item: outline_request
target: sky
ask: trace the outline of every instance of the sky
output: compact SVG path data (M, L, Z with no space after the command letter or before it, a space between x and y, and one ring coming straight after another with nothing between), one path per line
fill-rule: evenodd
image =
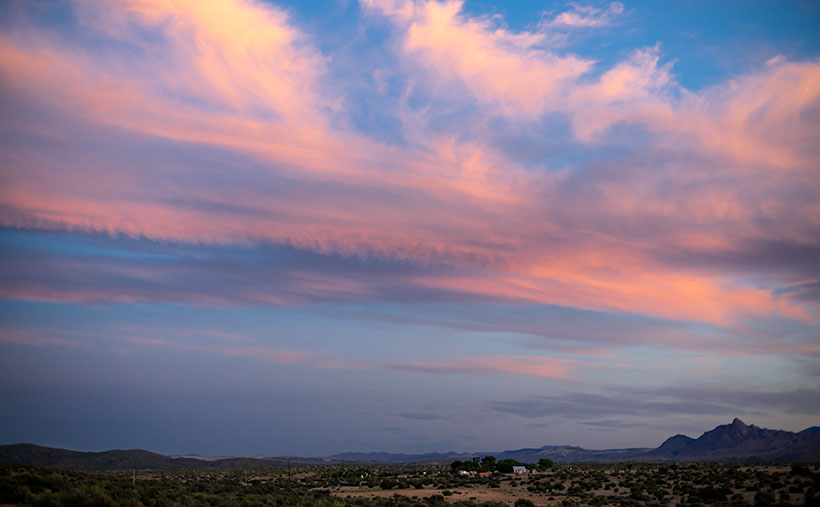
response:
M0 444L23 442L82 450L142 448L161 453L327 455L348 451L487 451L566 444L592 448L653 447L677 432L693 436L738 417L757 426L797 431L820 423L820 24L820 4L811 1L515 2L432 0L333 0L317 1L5 0L0 18Z

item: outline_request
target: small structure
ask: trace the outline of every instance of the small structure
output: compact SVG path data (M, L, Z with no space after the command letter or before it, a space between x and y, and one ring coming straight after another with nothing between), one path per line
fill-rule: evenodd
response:
M525 466L513 466L513 473L516 474L526 474L527 472L527 470Z

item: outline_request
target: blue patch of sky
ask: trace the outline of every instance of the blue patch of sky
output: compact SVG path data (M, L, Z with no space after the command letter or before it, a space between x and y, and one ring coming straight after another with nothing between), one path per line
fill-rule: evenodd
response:
M693 90L720 83L734 76L760 67L770 58L780 54L794 60L815 59L820 51L820 4L810 0L789 2L732 0L719 2L700 0L665 2L645 1L623 1L624 13L615 19L612 27L559 29L569 35L569 45L563 49L598 61L596 73L611 67L635 49L661 44L661 63L674 61L674 73L685 88ZM507 2L500 6L493 2L467 0L463 10L472 15L500 15L512 30L535 30L544 12L552 16L571 8L571 2L551 1L529 1ZM609 1L576 2L603 8L609 5Z
M308 2L297 0L262 0L263 2L285 11L288 15L289 21L310 36L311 40L323 53L328 54L349 43L356 35L359 30L358 24L362 14L361 8L356 0L316 0Z
M351 124L357 131L375 140L393 145L402 146L407 144L402 131L402 122L394 112L395 108L388 97L379 98L380 93L377 89L378 85L372 82L374 78L372 74L360 77L362 81L367 81L370 86L365 88L356 89L348 93L346 98L350 103L348 110L348 117Z

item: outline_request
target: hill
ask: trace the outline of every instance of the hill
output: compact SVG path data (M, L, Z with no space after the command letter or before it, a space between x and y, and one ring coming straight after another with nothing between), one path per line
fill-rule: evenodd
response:
M17 444L0 446L0 462L75 469L195 469L214 468L229 469L274 467L292 464L337 464L345 462L380 464L423 463L447 464L453 461L492 455L499 460L512 459L526 463L534 463L545 457L559 463L607 463L633 461L649 462L668 461L757 461L812 462L820 461L820 427L814 426L797 433L780 430L772 430L749 425L736 418L730 424L718 426L695 439L681 434L670 437L657 448L639 448L592 450L574 446L545 446L538 448L525 448L500 452L400 454L378 452L364 453L349 452L326 457L280 456L272 455L209 458L196 456L171 457L139 449L96 452L83 452L43 447L32 444Z
M174 458L139 449L127 450L112 450L100 452L85 452L45 447L24 443L0 446L0 462L11 464L21 464L46 467L64 467L68 469L102 470L123 469L131 469L178 470L212 468L234 469L241 468L257 468L282 466L287 464L277 461L242 457L226 458L209 461L188 457Z
M639 448L592 450L574 446L549 446L508 450L502 452L405 454L375 453L346 453L332 456L333 458L372 463L408 463L417 462L444 463L455 460L462 460L489 455L495 456L498 460L511 459L531 464L542 458L547 458L559 463L601 463L631 461L774 461L797 462L820 461L820 427L810 427L798 433L780 430L770 430L747 424L736 418L731 424L721 425L704 433L696 439L680 434L670 437L657 448Z
M704 433L696 440L679 434L668 439L656 449L647 453L647 458L694 461L699 460L726 461L815 461L820 459L820 434L814 426L798 433L780 430L772 430L746 424L736 417L731 424L717 426L712 430Z

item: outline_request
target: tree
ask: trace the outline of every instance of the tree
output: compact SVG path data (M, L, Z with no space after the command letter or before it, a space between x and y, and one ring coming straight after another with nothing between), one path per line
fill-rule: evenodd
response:
M494 471L497 459L493 456L485 456L481 461L481 469L487 471Z
M506 459L496 463L495 470L502 473L513 473L513 466L522 466L524 465L516 460L510 459Z
M543 458L539 459L538 464L539 468L543 470L550 469L554 466L554 464L553 460L546 458Z

